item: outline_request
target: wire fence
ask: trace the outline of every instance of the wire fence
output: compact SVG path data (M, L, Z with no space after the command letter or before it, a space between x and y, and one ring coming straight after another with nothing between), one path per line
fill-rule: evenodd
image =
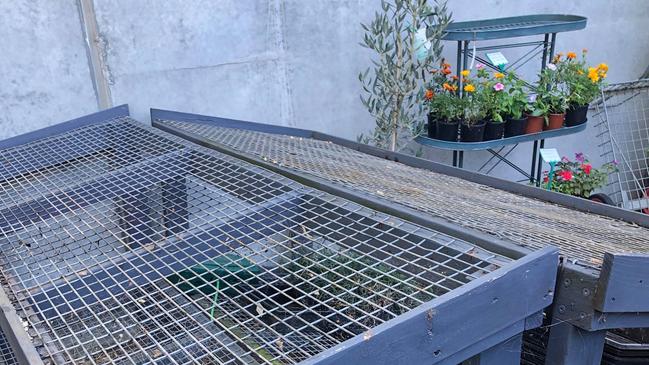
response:
M0 151L0 271L2 285L25 324L27 333L46 364L295 364L495 270L510 260L459 240L368 209L342 199L303 186L253 166L123 118Z
M618 172L613 174L609 180L606 191L619 206L632 210L639 210L649 214L649 80L641 80L633 82L611 85L604 90L602 99L597 102L595 106L594 117L596 117L602 157L608 161L618 160Z

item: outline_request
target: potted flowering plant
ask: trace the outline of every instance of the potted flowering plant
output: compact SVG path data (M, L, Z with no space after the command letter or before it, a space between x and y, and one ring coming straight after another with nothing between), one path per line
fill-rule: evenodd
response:
M590 103L599 95L601 86L602 86L607 75L608 65L603 62L594 67L587 67L586 58L587 50L584 49L579 60L575 52L568 52L565 60L560 62L558 66L561 70L562 76L566 84L568 95L567 99L568 103L568 108L566 114L566 126L574 126L586 122L587 111Z
M458 125L463 113L463 105L458 93L457 77L451 75L452 72L449 64L442 60L440 70L434 70L431 82L427 85L425 97L429 111L429 115L428 119L429 125L428 133L429 137L450 141L457 141L458 133Z
M525 134L531 134L541 132L543 129L545 119L549 111L549 107L543 98L535 94L529 95L529 103L527 107L528 114L527 117L527 124L525 130Z
M567 93L561 71L554 63L549 63L545 69L541 72L537 89L537 99L547 107L547 113L544 117L545 124L543 128L545 130L559 129L563 126L565 114L567 107ZM559 54L555 61L558 61L561 55Z
M483 87L479 84L479 80L470 78L470 70L463 70L461 73L464 83L463 90L464 94L460 101L462 112L460 127L460 140L463 142L475 142L482 141L483 139L486 122L484 119L486 115L486 104L484 98Z
M609 174L617 171L616 163L614 162L604 164L598 169L594 168L583 153L576 153L574 162L565 157L556 165L556 170L550 182L547 172L545 172L542 187L555 191L579 197L590 198L592 191L605 185Z
M505 136L508 137L523 134L527 124L527 119L525 115L528 101L527 94L524 89L525 84L515 73L510 72L503 78L504 92L504 96L501 100L500 109L507 119L507 124L505 128ZM493 89L499 88L498 82ZM499 76L498 73L493 76Z

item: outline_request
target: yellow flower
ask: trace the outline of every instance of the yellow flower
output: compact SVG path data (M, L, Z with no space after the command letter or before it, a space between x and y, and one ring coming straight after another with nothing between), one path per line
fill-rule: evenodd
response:
M589 67L588 70L588 78L594 83L598 82L600 78L600 76L597 68Z
M468 70L463 70L462 72L461 70L461 75L465 77L468 77L470 73L470 71Z
M497 79L500 79L504 77L505 75L503 73L497 72L493 74L495 75L493 76Z
M607 72L609 68L607 64L605 63L600 63L597 67L598 70L603 70L601 71Z
M469 92L475 92L476 88L472 84L468 84L464 87L464 91Z
M575 59L577 56L575 52L568 52L566 56L569 59Z

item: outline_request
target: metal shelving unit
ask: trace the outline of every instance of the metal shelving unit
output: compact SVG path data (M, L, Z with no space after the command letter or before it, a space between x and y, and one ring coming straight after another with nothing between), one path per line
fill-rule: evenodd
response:
M444 40L457 42L457 59L456 66L457 76L460 81L460 90L462 90L461 76L460 72L467 67L469 58L474 56L474 50L476 60L495 70L499 70L504 72L513 71L541 55L541 70L545 68L547 64L554 57L556 40L558 33L585 29L587 21L585 17L573 15L542 14L461 22L453 22L448 27ZM517 48L526 47L531 49L520 57L510 63L502 70L485 58L476 53L493 50ZM541 161L538 156L540 148L544 148L545 138L556 137L555 135L548 136L539 135L533 140L530 174L522 173L529 181L538 183L541 178ZM503 161L520 172L523 170L506 158L519 145L514 141L508 141L502 140L501 145L509 147L498 150L489 150L498 162ZM529 36L543 36L542 40L519 42L506 42L498 44L472 48L471 45L481 41L501 40ZM463 167L464 149L453 150L453 166ZM429 139L421 135L416 141L430 147L436 147L434 143L421 143Z

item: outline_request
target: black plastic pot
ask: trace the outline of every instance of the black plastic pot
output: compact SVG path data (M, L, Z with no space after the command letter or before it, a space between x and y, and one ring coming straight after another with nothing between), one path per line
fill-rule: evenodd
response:
M460 142L478 142L483 141L486 123L485 121L481 121L474 124L461 123L460 138Z
M527 125L527 118L513 119L515 118L508 118L505 124L505 128L504 137L511 137L520 135L525 134L525 130Z
M437 126L436 131L437 129L436 138L438 139L448 141L457 141L458 133L458 121L453 121L451 122L438 120L436 126Z
M484 140L486 141L491 140L495 140L503 138L505 126L506 122L501 122L487 121L486 124L484 134Z
M437 121L433 114L429 113L427 116L428 126L428 137L431 138L436 138L437 132Z
M577 106L571 105L569 109L566 112L565 121L565 125L569 127L572 126L576 126L585 123L587 120L587 113L589 105L588 104L581 106Z

